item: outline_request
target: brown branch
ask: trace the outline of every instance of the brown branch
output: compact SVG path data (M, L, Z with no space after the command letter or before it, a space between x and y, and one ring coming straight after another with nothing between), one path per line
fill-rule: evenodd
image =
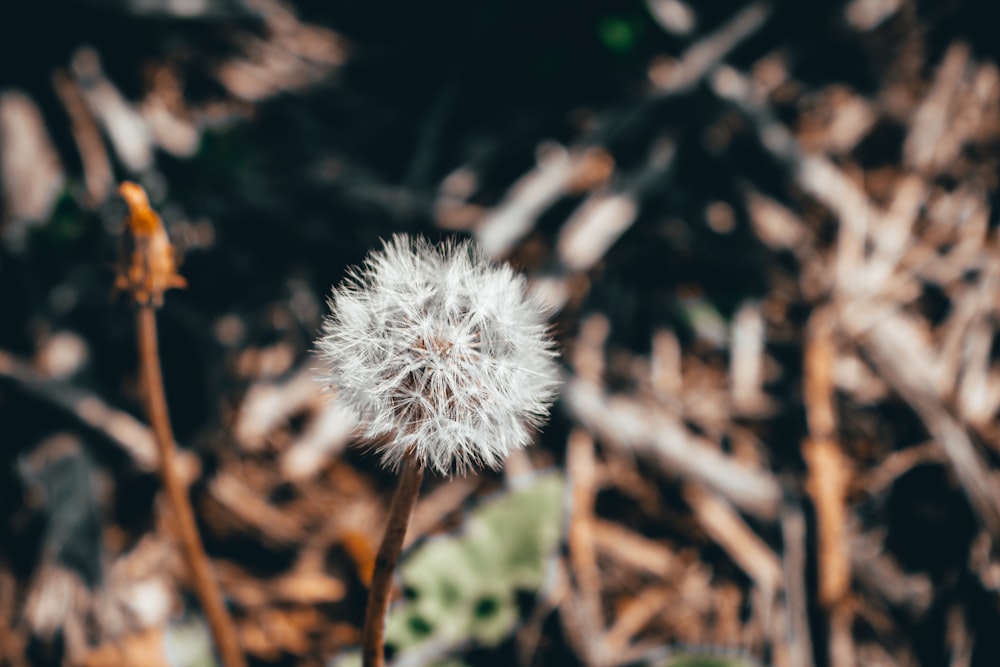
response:
M568 531L569 564L576 586L570 588L571 603L576 609L578 621L584 628L584 641L581 646L583 653L580 657L586 665L606 665L610 661L605 645L605 625L601 605L601 583L593 537L594 507L596 500L597 475L593 437L582 429L575 429L570 435L567 450L567 466L571 482L571 513Z
M808 619L808 599L806 577L807 561L806 538L806 524L802 511L796 507L787 505L783 508L780 520L784 549L783 568L786 603L783 610L783 627L776 634L780 639L773 643L787 651L787 664L811 667L815 664L813 660L813 650Z
M159 464L159 454L151 431L141 422L128 413L111 407L98 397L67 381L46 377L35 370L30 363L4 350L0 350L0 380L12 382L21 391L72 417L97 432L124 452L138 469L145 472L154 470Z
M226 667L245 667L246 663L239 645L234 624L223 603L221 592L214 577L198 533L193 511L184 485L176 473L174 442L162 380L158 351L155 311L151 305L140 305L137 316L140 360L148 414L161 455L161 479L179 530L183 552L193 578L196 591L222 661Z
M387 526L376 559L369 595L362 634L363 667L384 667L383 651L386 615L388 608L393 576L406 534L409 522L418 498L424 470L419 460L411 454L405 458L399 481L391 502Z
M711 442L690 432L677 417L622 395L609 395L592 382L570 376L564 384L562 398L570 413L586 427L600 437L602 443L622 451L633 451L650 456L664 471L688 480L697 481L720 494L742 510L760 518L771 519L776 518L781 496L781 487L776 477L768 471L746 465L723 453Z
M120 185L119 192L129 209L115 285L116 289L129 292L137 304L137 331L141 373L146 407L160 459L160 468L162 483L177 524L183 553L192 575L194 586L220 656L225 667L245 667L246 663L239 645L235 628L222 600L222 596L201 542L185 484L177 474L177 454L169 418L160 365L156 327L155 309L162 305L164 292L170 289L184 287L187 281L177 273L174 251L160 217L151 208L145 191L139 185L126 181Z

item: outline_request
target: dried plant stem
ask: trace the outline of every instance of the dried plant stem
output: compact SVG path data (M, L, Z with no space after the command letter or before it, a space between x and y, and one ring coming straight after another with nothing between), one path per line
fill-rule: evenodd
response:
M384 667L384 655L383 651L385 624L393 576L413 510L417 501L423 475L423 465L411 452L404 460L399 481L391 502L387 526L376 559L369 595L362 634L363 667Z
M240 649L234 624L223 603L221 593L215 580L197 530L194 514L184 485L178 477L173 463L175 456L174 439L169 419L158 353L155 311L151 305L139 305L137 320L141 369L148 412L161 458L160 466L162 482L179 529L183 552L193 577L195 588L219 653L225 667L246 667L246 661Z

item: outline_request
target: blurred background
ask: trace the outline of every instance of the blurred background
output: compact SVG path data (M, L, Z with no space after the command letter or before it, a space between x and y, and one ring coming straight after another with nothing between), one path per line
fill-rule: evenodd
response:
M319 1L245 0L50 0L4 4L0 15L0 665L208 665L214 660L169 514L159 499L155 447L142 410L132 307L111 289L126 207L114 192L124 178L143 184L177 247L188 289L169 292L158 318L167 397L201 532L252 665L353 665L367 587L394 479L353 442L354 418L313 380L311 351L331 284L392 232L475 237L491 256L517 265L552 310L566 380L549 425L499 473L426 481L400 571L402 591L389 619L389 651L395 665L908 666L1000 665L1000 428L1000 256L997 227L1000 96L996 26L987 0L716 1L650 0Z

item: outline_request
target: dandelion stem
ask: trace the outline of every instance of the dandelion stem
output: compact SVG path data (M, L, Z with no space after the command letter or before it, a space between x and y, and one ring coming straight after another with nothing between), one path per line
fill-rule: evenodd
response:
M391 501L387 526L377 555L370 589L362 634L363 667L384 667L384 643L385 623L393 576L402 547L410 518L417 501L423 475L423 465L414 454L410 453L404 459L398 485Z
M155 312L151 305L139 305L137 323L141 369L148 413L161 458L160 466L162 482L179 529L183 552L192 575L197 594L220 656L225 667L247 667L239 646L234 625L223 603L220 590L214 578L197 529L193 511L184 485L178 477L174 463L175 456L174 439L169 419L158 353Z

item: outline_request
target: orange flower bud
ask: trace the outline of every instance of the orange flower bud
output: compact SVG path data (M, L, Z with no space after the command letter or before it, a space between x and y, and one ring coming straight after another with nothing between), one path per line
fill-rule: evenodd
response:
M174 251L160 217L151 209L147 196L142 187L127 180L120 185L119 192L130 210L123 236L120 260L115 283L116 289L130 292L139 305L162 306L164 292L169 289L186 287L186 280L177 273Z

